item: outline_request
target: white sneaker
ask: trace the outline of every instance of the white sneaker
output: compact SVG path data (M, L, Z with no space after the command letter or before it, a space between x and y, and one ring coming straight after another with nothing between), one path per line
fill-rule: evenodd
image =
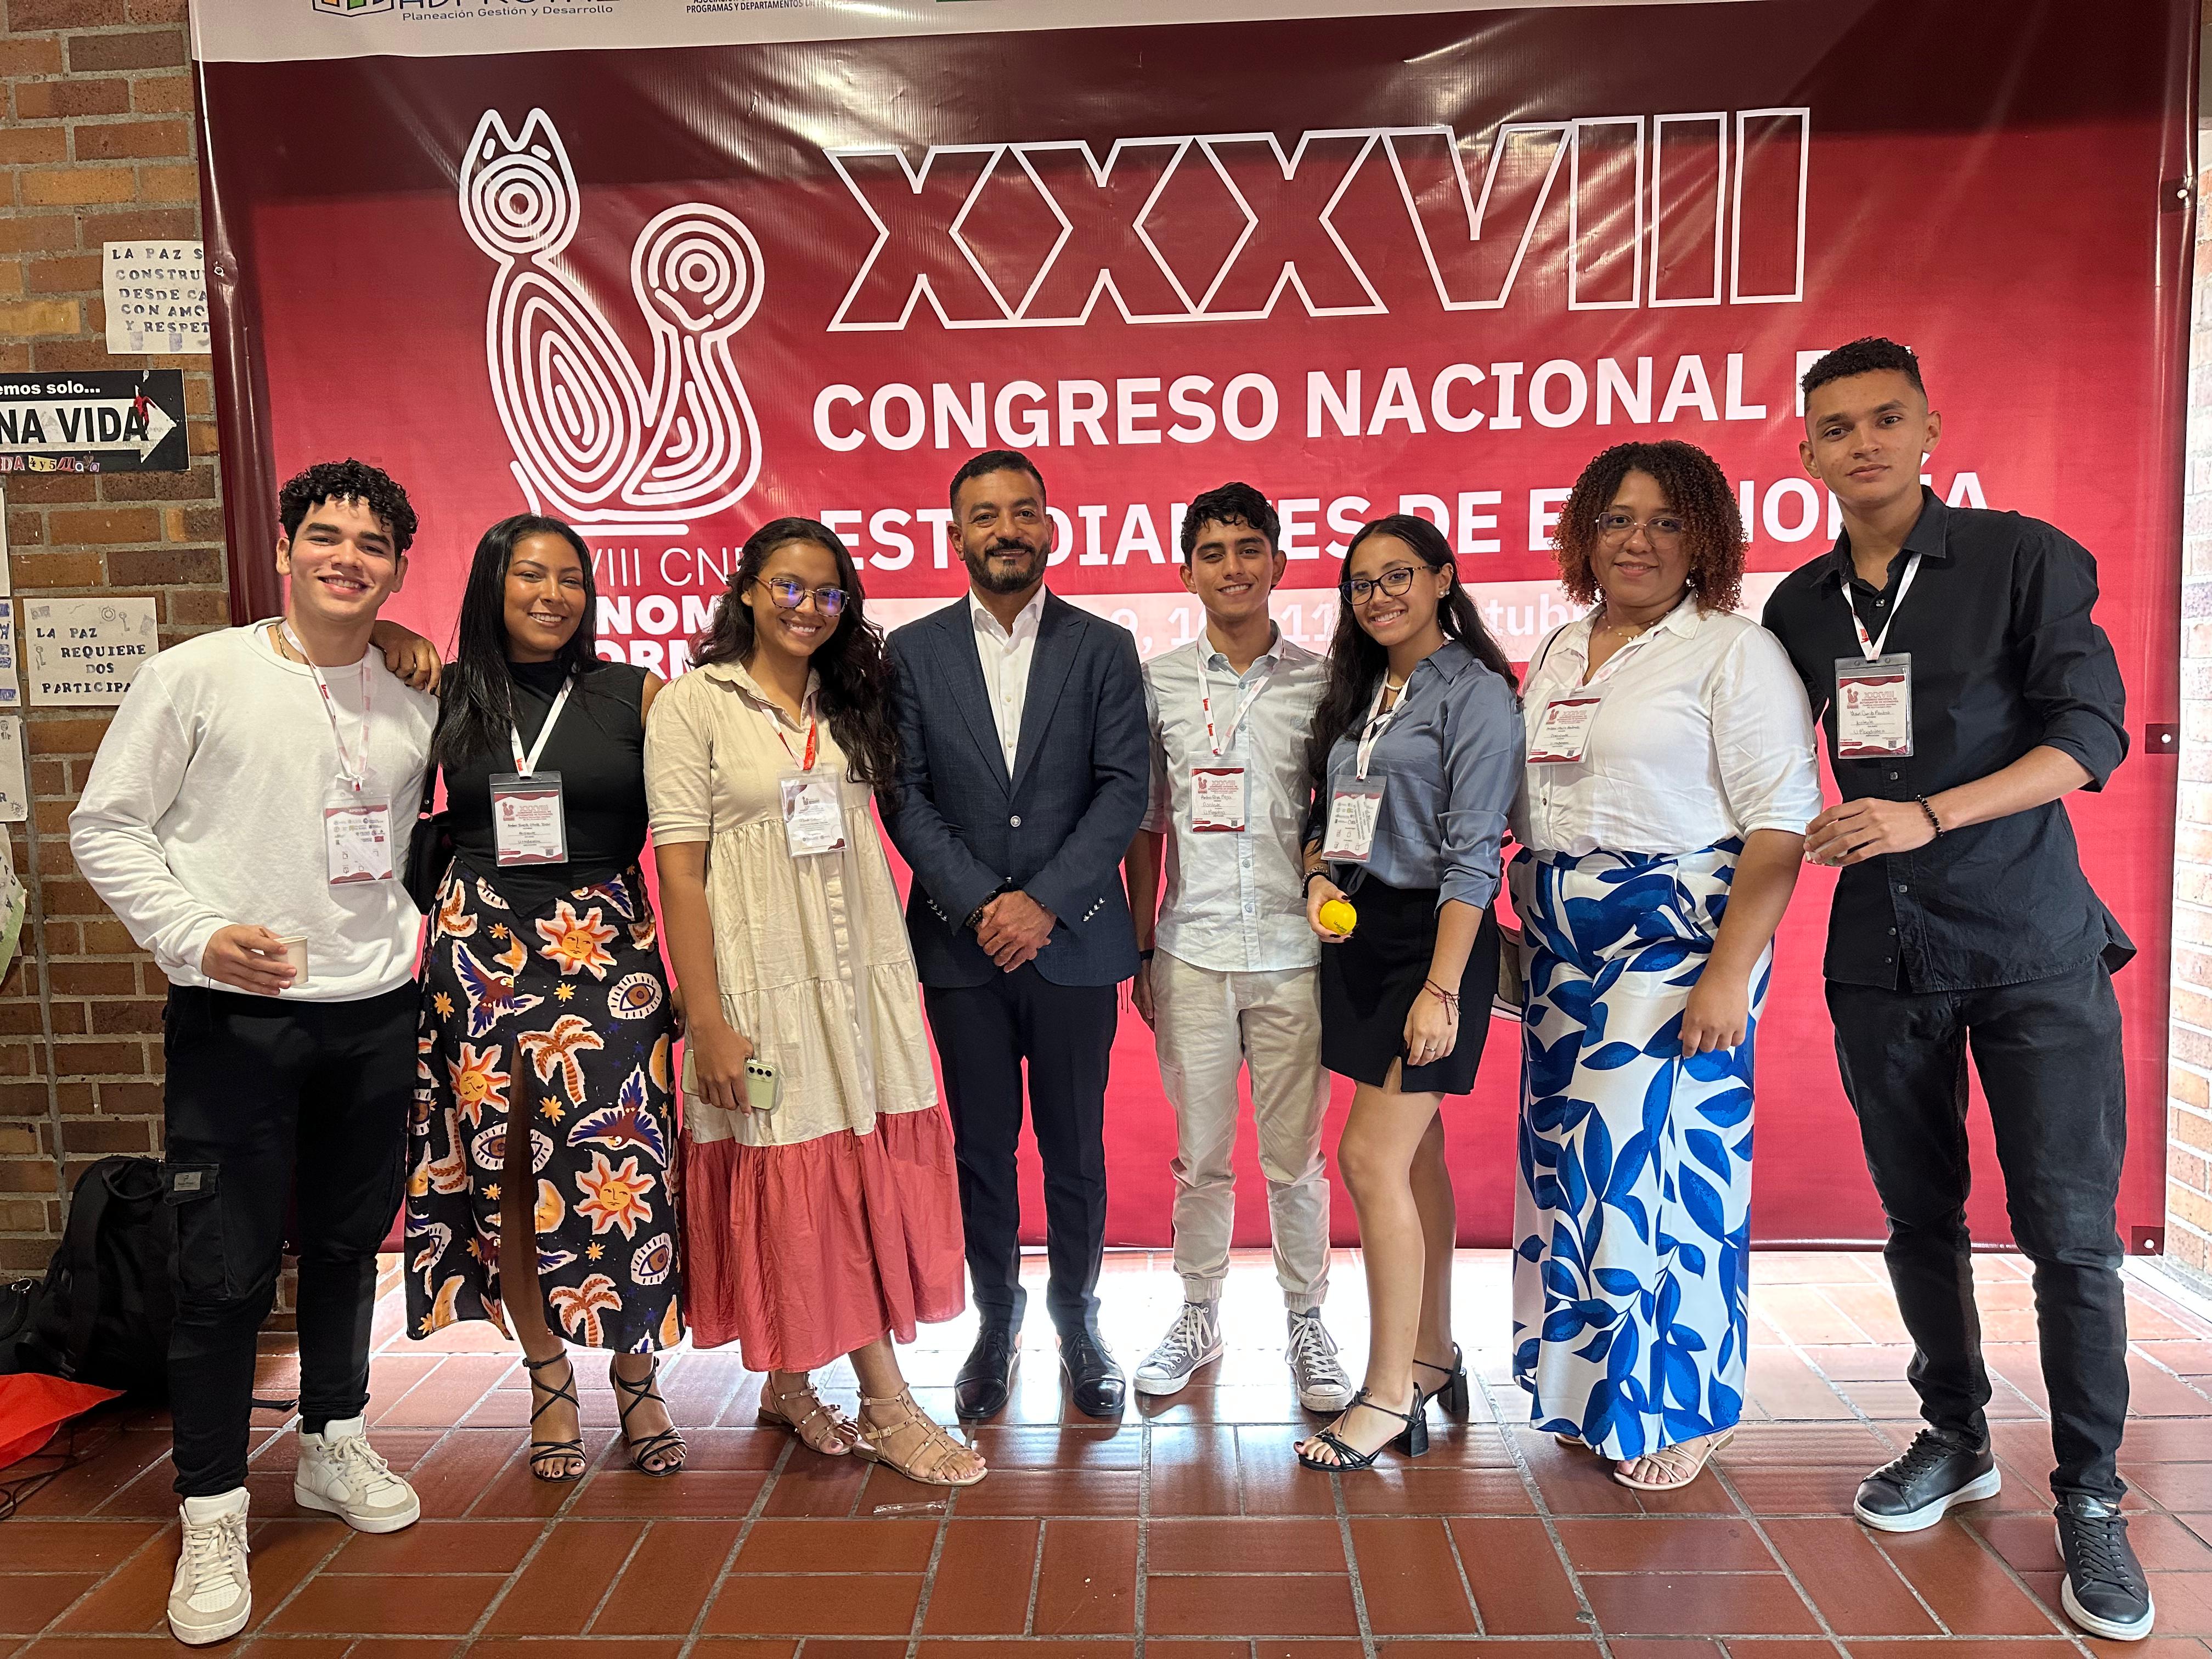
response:
M320 1435L301 1432L294 1496L301 1505L337 1514L359 1532L381 1534L404 1529L419 1519L420 1502L412 1489L367 1442L363 1417L328 1422Z
M1224 1350L1220 1334L1218 1303L1186 1301L1166 1335L1133 1374L1136 1392L1150 1396L1169 1396L1182 1391L1197 1369L1221 1356Z
M1288 1340L1285 1357L1302 1407L1316 1413L1339 1413L1350 1406L1355 1395L1352 1384L1339 1361L1337 1346L1323 1325L1318 1308L1305 1313L1291 1311L1287 1314Z
M242 1486L220 1496L185 1498L181 1507L182 1541L167 1606L167 1619L174 1638L186 1645L204 1645L225 1640L244 1628L252 1614L246 1528L248 1492Z

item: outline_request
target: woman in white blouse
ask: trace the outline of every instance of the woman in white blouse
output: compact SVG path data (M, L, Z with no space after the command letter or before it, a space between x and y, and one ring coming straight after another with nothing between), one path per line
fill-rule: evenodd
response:
M1771 971L1771 942L1795 887L1805 825L1821 806L1806 695L1778 641L1737 611L1745 540L1733 491L1711 457L1672 441L1613 447L1585 468L1559 518L1556 543L1564 586L1594 611L1542 641L1523 690L1528 759L1514 814L1513 895L1529 949L1514 1272L1515 1370L1539 1426L1611 1460L1621 1483L1650 1492L1686 1486L1730 1437L1741 1413L1746 1363L1753 1039Z

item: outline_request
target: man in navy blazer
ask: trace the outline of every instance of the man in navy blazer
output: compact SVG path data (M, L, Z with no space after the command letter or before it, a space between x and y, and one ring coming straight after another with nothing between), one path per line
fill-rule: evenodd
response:
M953 477L948 540L971 574L967 598L894 631L888 642L897 679L903 772L886 827L914 873L907 919L954 1128L967 1256L982 1330L957 1381L956 1411L968 1420L995 1415L1009 1400L1025 1297L1019 1283L1018 1150L1026 1061L1030 1122L1043 1166L1049 1277L1047 1295L1074 1403L1090 1416L1118 1417L1126 1382L1099 1338L1095 1319L1106 1208L1103 1110L1121 981L1133 976L1139 961L1119 864L1147 805L1150 761L1139 656L1128 631L1065 603L1043 587L1054 536L1041 474L1018 453L993 450L968 461Z

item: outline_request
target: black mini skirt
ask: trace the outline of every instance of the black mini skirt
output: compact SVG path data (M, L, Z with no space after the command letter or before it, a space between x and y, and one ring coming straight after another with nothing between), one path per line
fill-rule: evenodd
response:
M1328 1071L1378 1088L1385 1084L1392 1064L1405 1059L1404 1026L1428 974L1437 938L1437 889L1408 890L1390 887L1370 876L1348 895L1358 914L1358 923L1348 940L1322 946L1319 982L1323 1063ZM1462 976L1457 1044L1449 1054L1428 1064L1404 1068L1399 1086L1406 1093L1466 1094L1473 1088L1487 1032L1498 969L1499 938L1494 914L1487 908Z

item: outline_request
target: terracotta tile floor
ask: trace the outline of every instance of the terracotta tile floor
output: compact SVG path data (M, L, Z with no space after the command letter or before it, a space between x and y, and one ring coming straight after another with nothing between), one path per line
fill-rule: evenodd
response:
M424 1521L392 1537L362 1537L291 1504L292 1437L280 1413L259 1413L252 1482L257 1626L228 1651L303 1659L2081 1659L2085 1649L2058 1615L2045 1413L2023 1266L2009 1256L1977 1260L1990 1351L2004 1493L1926 1534L1883 1538L1847 1518L1854 1483L1913 1432L1902 1335L1875 1256L1770 1253L1756 1257L1750 1407L1736 1444L1691 1492L1644 1499L1526 1428L1506 1368L1507 1274L1502 1254L1464 1253L1455 1282L1460 1334L1480 1380L1471 1422L1439 1431L1425 1459L1336 1479L1295 1468L1288 1446L1304 1428L1279 1364L1280 1309L1265 1255L1240 1255L1225 1310L1231 1352L1184 1395L1101 1425L1064 1411L1047 1322L1032 1321L1014 1406L977 1434L995 1473L953 1500L854 1461L818 1458L753 1422L758 1383L729 1354L678 1352L665 1385L694 1449L681 1479L651 1482L609 1456L614 1408L603 1374L580 1365L593 1469L579 1486L533 1483L520 1458L527 1396L512 1353L481 1327L410 1344L390 1273L379 1312L373 1410L377 1443L421 1491ZM170 1650L161 1620L175 1538L163 1422L142 1413L0 1525L0 1657L146 1656ZM2206 1659L2212 1632L2212 1324L2131 1279L2135 1418L2123 1456L2138 1547L2153 1575L2161 1619L2141 1659ZM1179 1286L1164 1255L1114 1255L1103 1288L1107 1336L1133 1364L1174 1312ZM927 1331L906 1358L926 1405L949 1414L949 1379L973 1334L969 1322ZM1343 1253L1330 1313L1355 1362L1364 1322L1358 1263ZM262 1365L264 1395L289 1389L292 1356L274 1340Z

